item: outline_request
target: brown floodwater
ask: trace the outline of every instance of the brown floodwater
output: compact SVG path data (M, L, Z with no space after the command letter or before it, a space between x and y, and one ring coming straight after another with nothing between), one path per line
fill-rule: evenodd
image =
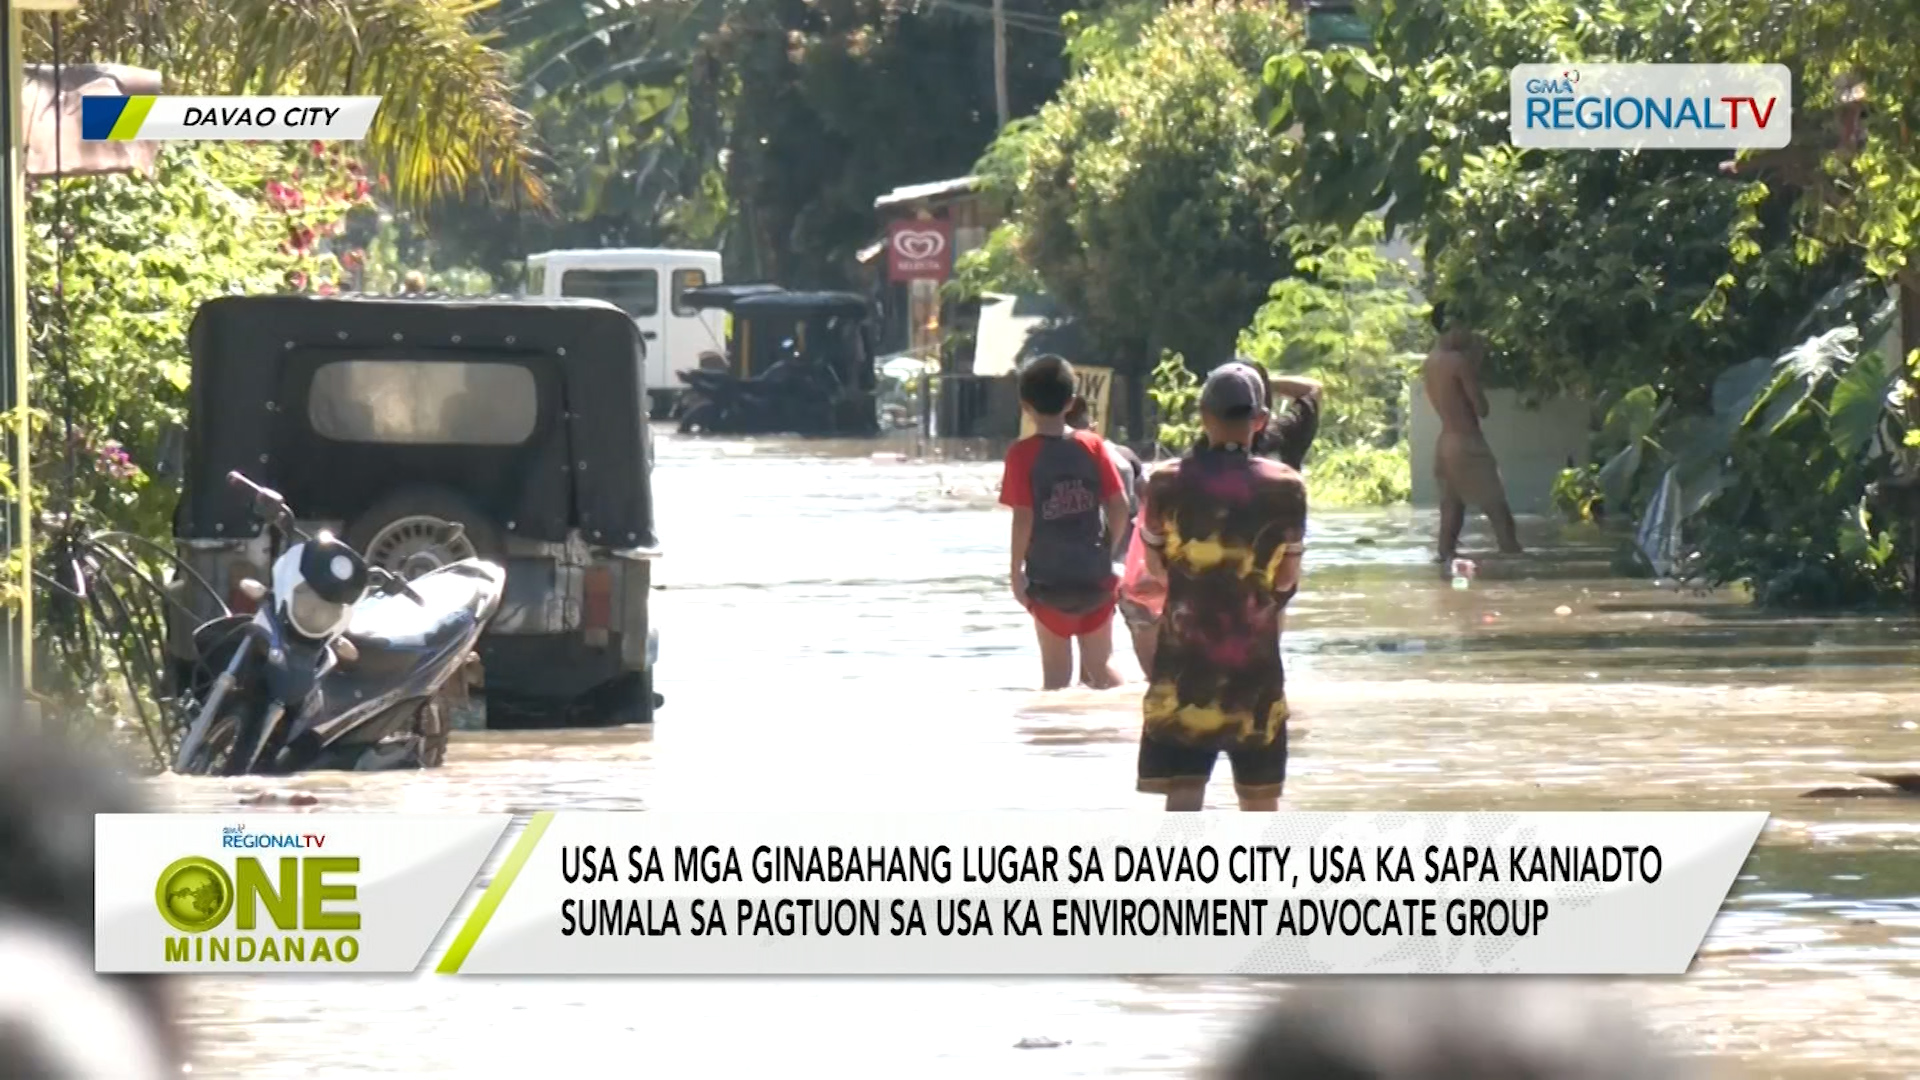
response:
M1296 724L1287 804L1313 810L1767 809L1774 817L1689 976L1609 985L1665 1035L1728 1077L1862 1078L1920 1075L1920 798L1805 799L1807 789L1865 784L1860 772L1920 770L1920 626L1903 620L1758 618L1734 601L1610 578L1602 538L1538 523L1527 534L1537 554L1485 563L1471 590L1449 589L1427 563L1430 514L1317 512L1304 583L1285 636ZM994 509L997 466L977 461L910 462L863 445L687 440L661 435L655 487L664 545L654 617L663 634L657 685L668 699L651 740L623 731L458 736L446 768L421 774L298 778L322 810L531 812L540 809L931 809L1152 808L1131 790L1139 689L1039 695L1030 626L1003 587L1007 518ZM192 984L193 1076L784 1075L817 1070L844 1078L1190 1076L1281 982L1225 978L492 980L424 975L410 979L198 979ZM257 782L155 780L161 798L178 809L230 810ZM1230 805L1224 771L1209 802Z

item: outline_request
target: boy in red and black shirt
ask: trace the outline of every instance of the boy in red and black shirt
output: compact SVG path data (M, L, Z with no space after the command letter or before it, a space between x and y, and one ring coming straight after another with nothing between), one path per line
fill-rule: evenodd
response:
M1112 625L1118 580L1114 567L1129 510L1124 484L1101 438L1093 432L1070 430L1064 418L1077 395L1072 367L1059 356L1042 356L1022 367L1019 386L1023 409L1033 420L1037 433L1014 444L1008 455L999 500L1014 510L1010 552L1011 585L1014 596L1033 615L1042 655L1044 689L1061 689L1073 682L1073 640L1079 641L1082 677L1092 688L1112 688L1123 681L1112 663Z

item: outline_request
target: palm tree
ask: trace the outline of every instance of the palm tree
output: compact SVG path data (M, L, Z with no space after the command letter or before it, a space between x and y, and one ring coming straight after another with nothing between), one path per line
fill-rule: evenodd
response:
M234 94L379 94L383 103L363 146L366 162L386 176L388 189L397 202L417 209L442 198L472 195L542 204L546 197L527 114L516 104L514 64L483 20L493 0L88 0L79 12L62 16L29 16L27 49L30 60L52 61L57 41L63 62L129 62L160 70L171 93Z
M615 83L630 86L666 87L681 82L697 54L704 37L720 28L734 0L679 0L673 4L642 0L499 0L484 17L500 29L501 42L521 57L526 89L536 98L559 92L587 92Z

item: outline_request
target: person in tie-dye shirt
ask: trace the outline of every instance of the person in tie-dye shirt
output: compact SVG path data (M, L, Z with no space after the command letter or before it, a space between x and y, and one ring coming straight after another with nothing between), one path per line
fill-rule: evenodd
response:
M1248 452L1268 422L1266 376L1245 363L1233 362L1212 371L1201 390L1200 411L1207 444L1187 457L1148 475L1139 532L1167 589L1145 697L1137 786L1142 792L1166 795L1167 810L1200 810L1204 804L1204 790L1220 753L1228 754L1242 810L1276 810L1285 780L1287 709L1280 646L1282 612L1298 585L1307 509L1305 482L1293 466Z

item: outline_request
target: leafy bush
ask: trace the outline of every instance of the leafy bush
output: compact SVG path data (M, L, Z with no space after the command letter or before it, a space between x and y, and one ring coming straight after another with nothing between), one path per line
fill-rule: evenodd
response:
M1404 439L1391 446L1357 445L1336 445L1316 449L1307 465L1311 503L1318 507L1371 507L1404 503L1410 498L1411 465L1408 447Z
M1258 103L1264 58L1296 41L1296 24L1269 4L1223 2L1167 7L1136 33L1109 35L1076 53L1084 66L1036 116L1009 127L978 167L990 187L1013 204L1003 240L1016 242L1020 259L1123 371L1143 371L1167 350L1206 366L1222 360L1274 281L1287 271L1282 233L1288 221L1284 185L1274 171Z
M1419 367L1427 304L1415 293L1412 268L1385 255L1377 245L1384 239L1379 221L1370 217L1344 238L1336 229L1295 227L1286 234L1293 257L1293 274L1274 283L1267 300L1239 341L1239 352L1271 371L1306 375L1319 379L1327 389L1319 438L1323 445L1389 447L1405 443L1410 381Z
M1295 228L1288 231L1293 275L1277 281L1239 342L1239 353L1271 372L1311 376L1326 388L1320 430L1308 466L1315 502L1322 505L1377 505L1404 501L1411 492L1406 429L1410 380L1419 365L1418 346L1427 305L1414 293L1411 268L1385 255L1377 246L1382 237L1379 222L1367 218L1349 237L1332 228ZM1196 410L1199 380L1176 355L1155 370L1150 392L1161 422L1160 443L1171 450L1185 449L1198 434Z
M1599 466L1596 462L1562 470L1556 475L1551 491L1551 499L1555 509L1574 522L1598 521L1604 514L1604 502L1598 482Z
M1648 386L1625 395L1610 413L1607 427L1617 449L1594 477L1608 505L1631 505L1643 515L1641 545L1658 568L1711 586L1745 582L1762 605L1821 608L1869 605L1893 600L1910 582L1914 516L1910 510L1876 504L1874 490L1901 475L1910 425L1903 412L1905 363L1884 348L1894 309L1857 284L1823 300L1807 323L1811 336L1777 356L1761 356L1724 370L1713 382L1708 410L1674 410Z
M167 536L178 478L160 475L162 462L185 420L191 371L186 332L200 303L219 295L331 288L340 266L327 244L344 211L368 195L350 163L279 144L171 144L160 154L157 178L115 175L42 183L30 193L29 302L32 315L32 404L37 416L33 474L40 507L62 507L67 496L114 527L153 537Z

